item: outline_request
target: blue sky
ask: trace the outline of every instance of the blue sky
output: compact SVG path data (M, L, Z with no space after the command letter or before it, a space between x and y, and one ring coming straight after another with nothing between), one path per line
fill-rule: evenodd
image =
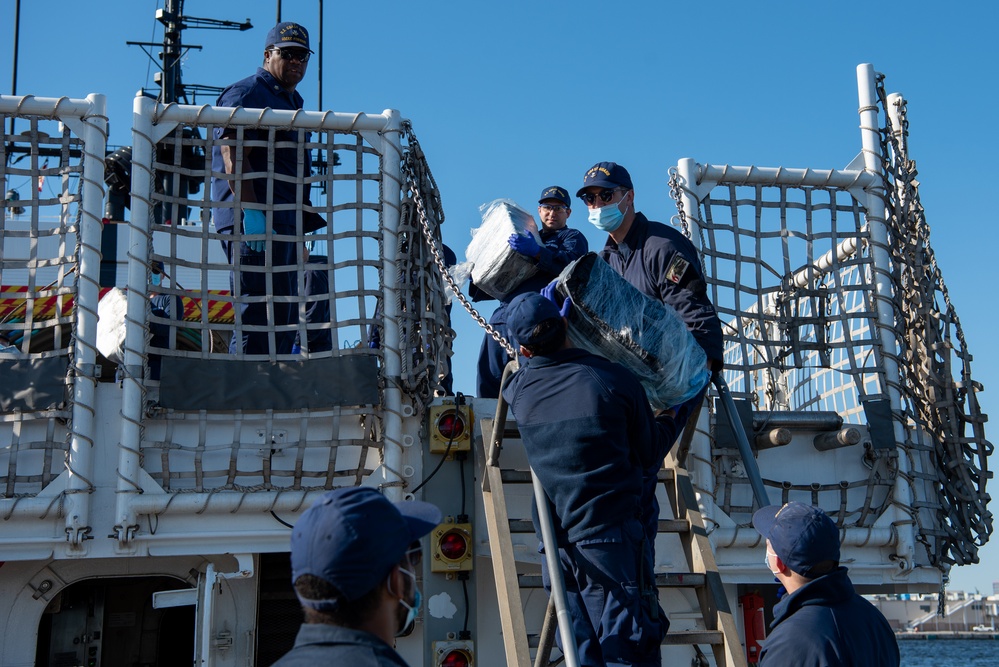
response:
M997 189L989 167L999 150L992 110L997 104L994 69L999 57L993 33L999 22L999 5L981 2L950 6L916 0L890 10L869 3L742 2L678 3L655 0L628 2L513 0L501 3L368 1L360 3L326 3L322 106L332 110L377 112L394 107L412 121L440 187L447 216L444 238L462 256L482 203L504 196L531 210L542 187L558 183L574 191L589 165L609 159L627 166L635 182L637 207L653 219L666 220L676 212L666 189L667 169L683 156L715 164L826 168L845 167L860 150L855 67L869 62L886 75L887 90L903 92L909 103L910 153L918 165L922 201L932 230L930 237L974 357L974 377L986 387L980 398L984 411L999 416L999 352L990 339L997 328L997 209L989 198ZM105 0L98 10L67 0L22 1L18 93L47 97L107 94L112 144L129 144L132 97L140 87L154 88L153 67L142 52L125 41L160 41L163 31L153 17L162 0ZM187 15L254 22L249 33L187 30L184 42L204 46L185 56L184 82L221 86L248 75L259 64L266 31L276 19L272 0L186 0ZM457 390L474 393L473 363L481 337L471 320L456 311ZM999 577L999 540L982 550L983 564L954 571L952 587L987 592ZM2 0L0 12L0 92L11 93L13 0ZM282 18L302 22L318 37L318 0L284 1ZM568 223L582 229L594 248L604 239L586 223L584 207L577 205ZM317 108L317 61L300 89L310 110Z

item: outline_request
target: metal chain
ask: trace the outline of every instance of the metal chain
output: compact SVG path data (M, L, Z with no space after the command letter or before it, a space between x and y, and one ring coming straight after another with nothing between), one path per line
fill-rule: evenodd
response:
M425 157L413 132L411 124L407 120L403 126L409 148L403 167L408 188L417 210L423 235L426 240L435 264L443 279L455 297L481 328L502 346L511 357L517 357L513 347L471 304L447 269L439 243L432 231L424 199L416 174L416 166L413 161L418 163L420 169L424 170L433 187L432 192L436 195L432 199L437 213L439 204L436 185L426 163ZM442 210L438 220L443 221Z
M668 170L669 176L668 184L670 189L670 195L676 205L682 231L687 238L691 236L682 197L681 189L679 181L678 168L672 167Z
M992 532L992 515L987 508L987 458L993 448L985 438L983 423L988 419L980 410L976 395L982 386L972 380L969 355L964 334L929 241L929 228L919 198L915 164L905 153L904 143L908 129L904 105L899 107L899 128L893 128L882 76L878 75L877 92L886 117L882 138L883 170L891 231L895 238L890 247L896 269L894 279L902 328L910 334L899 341L901 385L917 415L911 415L933 436L936 469L947 472L937 482L940 499L936 512L940 526L919 526L933 546L929 551L932 563L946 573L951 564L978 563L978 547L986 543ZM953 381L952 355L962 360L961 383ZM952 329L959 343L956 351L949 335ZM937 306L938 295L944 302L943 313ZM969 425L973 433L969 438L964 431Z

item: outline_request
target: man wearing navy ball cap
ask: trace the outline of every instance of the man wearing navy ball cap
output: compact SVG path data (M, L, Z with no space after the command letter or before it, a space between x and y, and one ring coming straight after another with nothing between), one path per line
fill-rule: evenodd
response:
M847 574L847 568L840 566L840 539L838 527L825 512L818 508L798 502L791 502L782 506L768 506L757 511L753 517L753 526L767 541L766 565L788 592L774 607L774 618L760 655L760 664L764 667L898 666L900 662L898 646L892 629L880 611L856 592Z
M653 565L640 518L646 513L643 485L643 470L662 460L678 435L678 423L686 420L691 404L678 405L677 412L654 415L642 385L627 369L602 357L571 346L566 336L566 315L572 304L566 298L561 310L538 292L515 297L508 306L508 332L527 361L502 390L518 425L530 465L551 502L559 558L580 665L653 667L661 664L661 643L670 624L658 602ZM548 582L547 560L542 560L543 579Z
M415 583L421 556L420 539L440 523L442 516L437 506L419 501L391 502L374 489L366 487L348 487L328 492L306 511L294 526L291 538L292 581L305 616L293 649L276 663L274 667L312 667L322 664L407 667L393 647L394 638L406 632L415 620L421 603L421 594Z
M284 129L243 127L241 135L235 126L220 125L214 129L211 190L213 222L229 263L241 267L232 273L231 281L243 297L298 297L298 266L302 243L286 238L323 228L327 222L312 209L307 177L311 176L311 157L307 147L309 132ZM263 63L256 73L225 88L216 101L216 106L299 111L305 102L296 89L306 73L311 51L308 31L298 23L282 22L270 29L264 43ZM291 354L298 317L298 305L293 299L250 299L238 302L240 324L258 327L283 328L272 332L265 330L244 331L231 339L229 352L252 354ZM234 243L234 228L251 237ZM273 334L276 349L272 349L268 338ZM249 178L250 173L267 175ZM267 148L272 139L275 147Z

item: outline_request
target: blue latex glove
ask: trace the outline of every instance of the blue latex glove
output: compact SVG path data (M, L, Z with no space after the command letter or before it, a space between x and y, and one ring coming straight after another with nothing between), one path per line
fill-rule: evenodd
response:
M266 230L266 218L262 210L250 209L243 209L243 234L264 234ZM255 252L264 252L265 248L265 241L260 240L258 241L245 241L248 247Z
M560 308L560 313L561 317L567 317L572 304L568 296L564 299L561 305L558 302L558 295L556 294L556 290L558 279L554 279L541 290L540 294L545 298Z
M541 248L529 232L523 234L513 234L508 238L508 243L512 249L521 254L533 258L539 257Z

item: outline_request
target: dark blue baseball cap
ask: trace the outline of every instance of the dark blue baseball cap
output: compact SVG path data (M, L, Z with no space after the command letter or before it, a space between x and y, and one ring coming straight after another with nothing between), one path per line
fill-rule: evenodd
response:
M838 564L840 557L840 537L839 530L831 518L820 508L798 502L791 502L782 506L774 505L759 509L753 516L753 525L762 536L769 540L775 554L794 572L806 578L814 578L812 570L816 565L828 561Z
M539 199L539 204L552 199L560 201L567 207L571 208L571 200L568 192L566 189L559 186L550 186L543 190Z
M299 48L304 49L312 53L310 47L308 31L299 24L291 22L283 22L276 25L268 32L265 44L265 50L272 47L283 48Z
M442 514L435 505L420 501L391 502L376 490L369 487L348 487L333 490L325 494L302 514L292 530L291 541L292 583L304 574L316 576L336 587L347 600L353 601L374 589L402 559L412 543L428 533L442 521ZM331 608L330 601L300 600L304 605L321 610Z
M598 162L585 173L583 186L576 193L577 197L582 195L586 188L595 186L605 188L623 187L629 189L633 189L632 181L629 172L623 167L613 162Z
M539 293L529 292L514 298L507 308L507 327L517 345L531 346L544 343L558 335L560 329L556 327L539 337L533 336L533 331L538 324L552 318L560 320L562 316L559 310L554 304Z

